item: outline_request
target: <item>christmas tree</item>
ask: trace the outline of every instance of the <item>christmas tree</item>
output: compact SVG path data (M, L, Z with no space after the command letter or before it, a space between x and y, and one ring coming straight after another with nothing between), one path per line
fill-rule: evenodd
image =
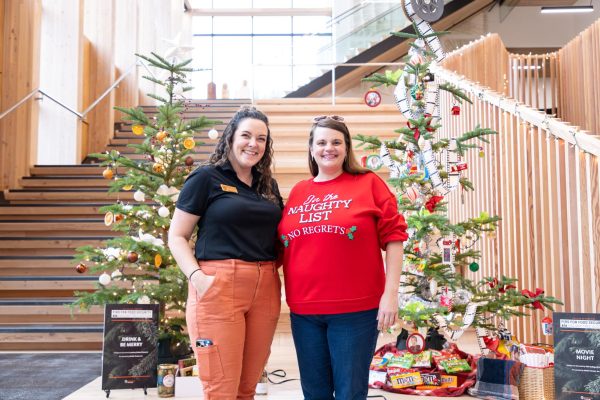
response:
M394 94L400 111L408 118L407 126L395 131L401 135L397 141L382 142L373 136L358 135L354 137L365 149L378 150L382 161L390 170L389 183L397 190L399 210L407 220L409 237L404 246L405 257L399 302L399 317L414 328L427 327L437 329L449 340L456 341L469 325L477 328L480 348L484 350L483 337L502 329L503 323L495 319L507 320L512 317L527 315L527 309L552 309L552 304L563 304L558 300L539 291L517 290L517 279L509 277L486 277L479 281L473 281L461 273L467 268L475 273L479 268L480 251L474 249L473 245L485 235L493 235L500 218L484 212L463 222L452 222L447 215L447 194L456 189L468 191L476 189L466 175L467 163L462 159L467 151L481 148L497 132L476 125L472 130L450 138L440 137L441 120L439 116L439 90L449 91L456 102L451 111L455 116L460 113L460 104L471 101L460 89L448 83L437 84L430 68L444 56L438 36L447 32L431 32L424 34L414 25L415 34L394 33L412 40L404 69L373 75L365 79L376 85L396 86Z
M187 84L186 74L192 70L188 66L192 60L178 62L175 58L170 61L152 52L151 56L138 56L157 69L164 79L148 76L143 77L164 88L166 96L147 94L158 101L156 116L150 117L140 108L117 108L132 125L132 132L143 139L142 144L129 144L137 154L144 155L141 161L127 157L114 150L104 153L91 155L102 162L104 178L111 180L109 192L118 193L132 190L135 203L121 201L102 207L105 224L120 235L104 242L103 247L83 246L78 249L75 258L79 263L76 267L77 272L101 273L94 292L76 292L77 300L71 305L86 311L92 305L101 305L109 303L160 303L159 330L159 339L171 338L171 345L186 353L188 339L183 330L185 323L184 313L187 294L186 278L176 264L166 243L171 218L180 189L194 165L193 153L197 143L194 138L194 133L218 123L203 117L184 121L183 114L186 108L186 103L182 94L191 89Z

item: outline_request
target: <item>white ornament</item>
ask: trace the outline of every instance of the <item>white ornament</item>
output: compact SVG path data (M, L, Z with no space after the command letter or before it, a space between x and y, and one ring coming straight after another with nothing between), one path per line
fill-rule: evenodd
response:
M149 304L150 302L150 300L148 296L144 295L137 300L138 305L139 304Z
M156 193L159 195L170 196L172 201L175 202L177 201L179 195L179 191L178 189L174 187L170 187L164 184L163 184L158 188Z
M136 241L141 241L157 246L161 246L161 248L164 244L163 240L159 238L156 238L150 234L145 233L140 229L138 233L140 235L137 238L132 236L132 239Z
M169 216L170 212L168 208L164 206L162 206L158 209L158 213L161 217L165 218Z
M113 271L111 275L112 278L114 279L122 276L122 274L120 270L118 268L117 270Z
M217 139L218 137L218 131L216 129L212 128L213 129L210 129L208 133L208 137L213 140Z
M113 260L117 258L121 255L121 250L118 248L113 247L109 247L104 249L103 248L102 252L106 259L109 261Z
M100 275L98 279L100 284L104 285L105 286L109 284L111 280L111 277L105 271L104 273Z
M141 190L137 190L134 194L133 196L136 201L140 202L144 202L145 200L145 194Z

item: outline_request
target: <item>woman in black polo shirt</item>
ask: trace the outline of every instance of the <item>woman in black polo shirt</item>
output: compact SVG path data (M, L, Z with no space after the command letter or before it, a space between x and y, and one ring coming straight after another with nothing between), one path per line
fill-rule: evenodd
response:
M205 399L253 399L256 385L267 361L280 310L281 285L276 265L276 235L283 205L276 181L271 177L272 145L267 116L253 107L243 107L231 119L208 162L189 175L180 194L169 232L169 246L179 266L189 280L186 314L187 326L199 366L199 374L204 387ZM199 232L193 253L188 242L196 224Z

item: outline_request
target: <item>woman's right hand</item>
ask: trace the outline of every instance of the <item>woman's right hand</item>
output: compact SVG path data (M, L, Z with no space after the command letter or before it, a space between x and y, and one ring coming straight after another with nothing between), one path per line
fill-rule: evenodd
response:
M195 289L198 295L198 299L201 299L212 285L215 279L215 276L206 274L201 270L200 270L192 275L191 282Z

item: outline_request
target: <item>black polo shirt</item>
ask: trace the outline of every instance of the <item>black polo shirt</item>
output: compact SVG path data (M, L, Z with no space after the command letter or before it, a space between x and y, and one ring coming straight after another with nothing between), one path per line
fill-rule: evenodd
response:
M259 173L253 169L253 184L251 188L238 178L230 163L220 166L209 165L199 167L188 176L180 193L176 207L181 210L201 217L198 223L198 235L195 247L195 255L198 260L210 260L239 259L247 261L271 261L277 259L275 246L277 235L277 228L280 221L283 204L276 182L274 180L274 190L278 199L278 205L267 199L257 193Z

